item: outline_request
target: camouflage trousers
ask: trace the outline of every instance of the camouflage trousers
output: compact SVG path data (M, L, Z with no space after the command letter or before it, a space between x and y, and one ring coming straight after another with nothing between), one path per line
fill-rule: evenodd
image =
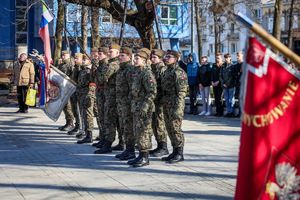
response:
M98 90L96 93L96 101L98 113L96 116L97 121L99 130L99 138L103 138L104 136L105 129L104 124L104 110L105 98L104 91L102 90Z
M88 112L85 108L86 104L86 100L88 92L89 91L78 91L77 93L79 105L80 114L82 125L83 130L87 131L87 112Z
M151 139L153 133L152 126L152 118L153 112L148 112L147 115L142 117L140 113L141 112L134 112L133 115L133 129L134 135L136 139L137 147L138 145L138 150L142 152L148 151L152 148L152 144Z
M175 97L172 98L168 99L168 101L165 101L164 108L164 114L166 126L167 131L173 147L175 148L184 146L184 137L182 129L182 123L184 112L184 102L180 102L178 106L174 101Z
M133 130L133 119L132 114L130 108L130 103L122 102L123 103L119 102L118 101L117 106L118 113L120 132L123 134L126 146L126 148L134 148L135 144L135 138Z
M73 115L75 119L75 126L79 127L80 125L80 112L78 112L79 101L78 100L77 92L75 92L71 97L70 99L71 103L71 104Z
M71 100L68 100L66 104L63 109L64 114L65 116L66 122L72 122L73 124L74 118L74 117L72 109Z
M163 109L163 105L157 103L155 106L155 112L153 113L152 120L152 127L155 138L158 144L163 142L166 143L167 143L167 138L165 122L164 117Z
M86 96L84 104L84 111L86 116L85 117L85 127L86 131L92 132L94 127L94 116L98 116L98 111L96 103L96 98L95 94L92 95L90 94ZM96 117L98 126L100 126L99 122L98 117Z
M119 137L119 141L121 139L123 142L123 136L120 130L119 131L118 117L117 110L116 99L115 95L109 95L105 94L104 114L104 125L105 129L104 136L105 140L111 143L113 143L115 139L116 135L116 130L118 130Z

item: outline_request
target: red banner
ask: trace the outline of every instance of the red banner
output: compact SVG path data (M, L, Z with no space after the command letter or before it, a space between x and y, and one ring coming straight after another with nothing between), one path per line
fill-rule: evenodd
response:
M242 127L237 183L235 196L235 200L279 199L277 200L300 199L299 191L300 187L299 164L300 156L300 85L299 74L285 63L273 53L254 38L250 38L246 61L246 66L244 69L244 91Z

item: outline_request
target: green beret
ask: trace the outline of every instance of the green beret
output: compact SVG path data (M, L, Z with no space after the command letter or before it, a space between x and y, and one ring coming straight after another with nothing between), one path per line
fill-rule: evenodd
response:
M155 55L161 58L164 57L165 52L162 50L158 49L154 49L151 51L151 55Z
M109 49L113 49L120 50L120 46L117 44L111 44L109 48Z
M167 54L172 55L178 59L179 59L181 55L180 54L180 53L174 50L167 50Z
M122 53L126 54L131 57L132 55L132 49L128 47L123 47L120 49L120 53Z

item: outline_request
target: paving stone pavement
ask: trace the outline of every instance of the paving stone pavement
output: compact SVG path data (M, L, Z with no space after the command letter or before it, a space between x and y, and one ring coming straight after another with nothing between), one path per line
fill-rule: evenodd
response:
M121 162L114 158L115 152L104 155L93 155L94 147L88 144L78 145L74 136L69 136L64 132L60 132L57 128L65 122L62 115L57 123L52 121L39 109L30 109L29 113L25 114L13 113L18 109L11 107L0 107L0 200L39 199L106 199L129 200L140 199L195 199L224 200L233 198L235 188L240 130L240 121L236 119L209 117L186 115L183 124L183 128L186 138L185 151L185 161L177 164L167 164L156 158L151 158L150 165L142 168L131 168L125 162ZM156 146L155 141L152 146Z

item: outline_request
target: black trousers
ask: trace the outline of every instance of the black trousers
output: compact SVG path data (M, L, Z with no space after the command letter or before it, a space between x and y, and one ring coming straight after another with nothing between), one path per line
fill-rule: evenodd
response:
M199 91L199 86L197 85L189 85L189 90L190 106L190 112L193 113L197 112L197 106L196 108L197 99L197 95Z
M215 100L216 112L218 115L223 115L223 110L224 112L222 101L222 94L223 90L221 86L220 87L220 83L218 86L214 87L213 88L214 96Z
M17 96L18 100L19 108L21 111L26 111L28 110L28 106L25 104L27 91L28 90L28 86L17 86Z

